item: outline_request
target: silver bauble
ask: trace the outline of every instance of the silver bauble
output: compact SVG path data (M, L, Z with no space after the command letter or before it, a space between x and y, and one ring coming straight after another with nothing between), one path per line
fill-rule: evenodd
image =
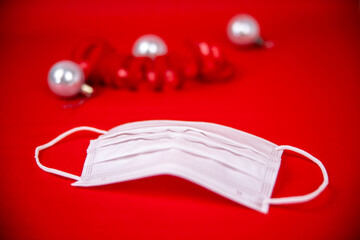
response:
M260 36L260 30L258 22L251 16L246 14L241 14L234 16L229 22L227 28L227 35L230 41L235 44L238 45L246 45L257 44L255 43L261 44L262 40Z
M85 82L85 76L83 71L79 65L74 62L65 60L57 63L53 65L49 71L48 76L48 85L52 92L61 97L70 97L74 96L78 94L82 91L81 89Z
M144 35L137 39L134 44L132 50L132 52L133 56L138 57L147 57L154 58L158 56L165 55L166 55L168 51L167 46L163 39L156 35L150 34L146 35Z

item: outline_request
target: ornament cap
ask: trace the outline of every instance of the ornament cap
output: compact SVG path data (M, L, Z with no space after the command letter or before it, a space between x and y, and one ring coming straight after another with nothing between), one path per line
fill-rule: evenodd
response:
M93 86L92 88L91 86L87 84L83 84L81 87L81 93L87 97L93 96L92 95L94 92Z

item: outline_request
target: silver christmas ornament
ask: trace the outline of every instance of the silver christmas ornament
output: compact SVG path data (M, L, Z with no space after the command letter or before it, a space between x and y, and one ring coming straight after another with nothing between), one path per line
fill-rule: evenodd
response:
M163 39L156 35L148 34L149 35L144 35L137 39L134 44L132 50L132 52L133 56L138 57L146 57L155 58L155 57L167 54L168 51L167 46Z
M49 71L48 76L48 85L52 92L61 97L71 97L76 95L82 92L89 97L93 91L92 87L85 84L85 76L83 71L79 65L71 61L64 60L57 63L53 65Z
M227 35L230 41L235 44L238 45L246 45L257 44L262 45L265 43L264 42L260 36L260 28L258 23L252 16L245 14L241 14L234 16L229 22L227 28Z

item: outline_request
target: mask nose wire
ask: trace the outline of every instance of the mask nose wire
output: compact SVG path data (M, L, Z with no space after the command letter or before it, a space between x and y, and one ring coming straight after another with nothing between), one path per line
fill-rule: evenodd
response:
M327 172L322 162L310 154L305 151L298 148L286 145L282 145L277 147L274 149L278 151L283 150L289 150L300 154L306 157L315 163L320 169L323 175L323 181L321 185L314 191L308 194L297 196L286 197L278 198L271 198L266 200L264 200L270 204L274 204L278 205L283 204L288 204L301 203L309 201L317 197L327 186L329 182L329 180Z
M35 157L34 155L37 164L41 169L47 172L58 175L68 178L76 180L80 180L80 177L76 175L72 174L56 169L47 167L42 164L41 163L39 159L39 152L54 145L66 137L76 132L83 131L90 131L95 132L100 134L104 134L108 132L107 131L98 129L93 127L81 126L82 127L77 127L69 130L61 134L57 137L49 142L43 145L36 147L35 152Z

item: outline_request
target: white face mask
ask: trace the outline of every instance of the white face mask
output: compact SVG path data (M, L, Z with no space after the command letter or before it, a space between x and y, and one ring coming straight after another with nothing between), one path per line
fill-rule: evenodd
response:
M316 158L302 150L289 146L278 146L266 140L232 128L210 123L200 122L168 121L144 121L121 125L108 131L109 132L89 127L79 127L65 132L47 144L37 147L35 151L35 158L39 167L45 171L76 180L72 185L84 187L95 186L120 182L152 176L166 174L181 177L204 187L227 198L263 213L267 213L270 204L285 204L306 202L318 196L328 184L328 175L322 163ZM322 172L324 179L323 183L314 192L301 196L278 198L271 198L272 193L280 166L281 156L284 150L290 150L303 155L311 160L319 166ZM75 132L84 130L91 131L103 134L96 139L91 141L87 151L87 155L81 177L55 169L46 167L41 164L38 157L40 151L53 145L65 137Z

